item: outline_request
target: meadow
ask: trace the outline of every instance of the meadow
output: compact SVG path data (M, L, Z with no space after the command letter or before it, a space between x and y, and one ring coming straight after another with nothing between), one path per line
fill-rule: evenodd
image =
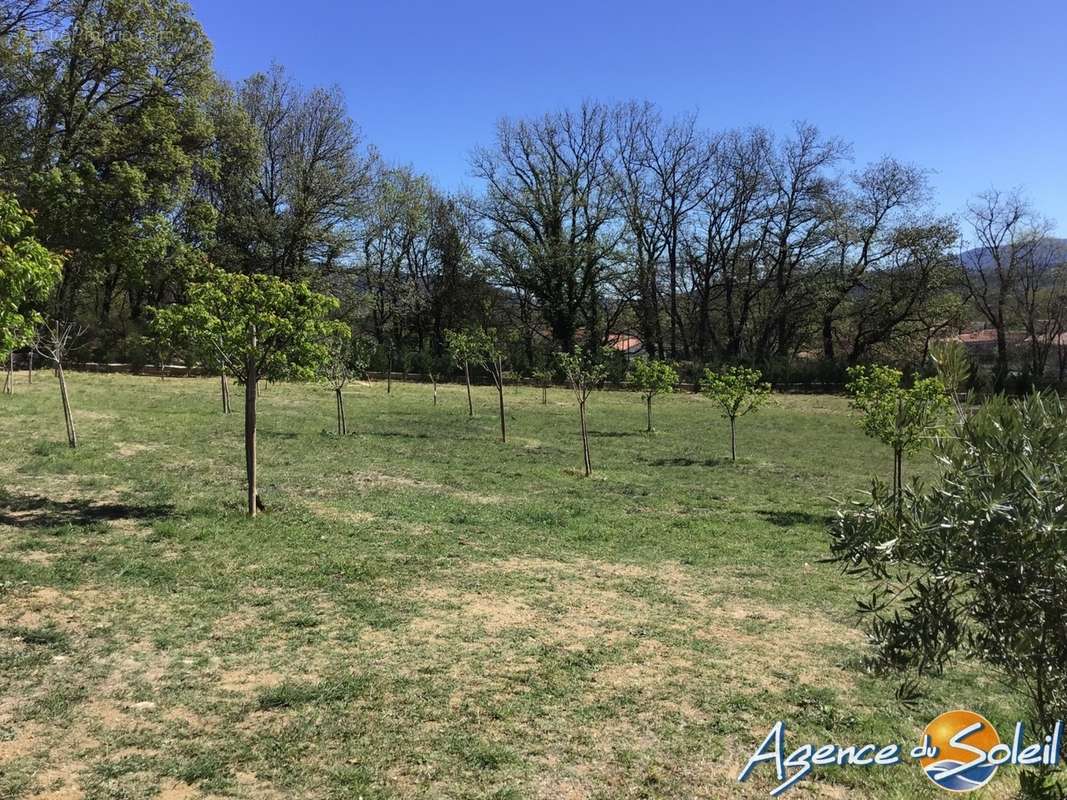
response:
M677 395L656 399L656 433L644 433L644 406L636 393L600 392L589 401L594 477L583 479L577 412L570 391L508 388L509 442L500 444L492 387L475 388L476 417L468 419L464 387L442 384L436 409L426 384L357 384L346 391L349 436L336 436L332 393L316 385L270 385L260 397L260 483L268 512L250 520L244 515L242 415L221 415L216 380L70 374L70 390L81 444L67 448L56 381L43 370L0 404L0 798L598 798L765 798L775 781L766 767L740 785L736 775L777 719L788 722L790 742L917 742L924 723L947 708L971 708L1006 726L1019 716L1016 700L980 669L965 666L929 682L919 707L903 709L893 696L899 681L864 670L865 640L853 598L864 588L824 562L834 499L854 496L877 474L889 478L890 454L862 434L842 397L782 395L738 426L739 461L730 463L727 422L701 396ZM909 764L883 770L827 769L785 795L800 798L917 798L945 796ZM1017 785L1011 769L976 797L1006 797Z

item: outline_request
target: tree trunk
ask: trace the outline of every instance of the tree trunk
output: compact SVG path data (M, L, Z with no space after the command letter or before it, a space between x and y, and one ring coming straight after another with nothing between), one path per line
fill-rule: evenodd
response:
M731 457L732 461L736 461L736 419L732 416L730 419L731 447Z
M9 395L13 394L13 376L14 372L13 355L13 351L10 351L7 363L6 378L4 388L4 393Z
M63 408L68 438L68 443L71 448L77 448L77 437L69 399L65 376L61 363L57 361L57 373L60 386Z
M542 387L542 405L547 405L547 385Z
M227 376L225 370L223 370L220 377L221 385L222 409L224 414L228 414L231 412L230 397Z
M1006 333L1003 326L998 326L996 332L996 340L997 350L995 368L995 387L997 391L1004 391L1007 382L1008 366L1008 358Z
M27 374L28 384L32 384L33 378L33 350L31 349L28 354L27 367Z
M583 450L584 471L585 477L590 477L592 472L588 436L585 401L581 401L579 405L582 444Z
M469 364L465 359L464 364L464 369L467 393L468 398L469 416L473 418L473 407L471 387L469 372Z
M894 448L894 504L898 523L902 515L903 502L902 493L902 465L903 453L900 448Z
M653 432L652 403L652 395L650 394L646 396L647 414L647 428L646 432L650 433Z
M894 455L893 491L895 496L899 495L902 489L902 451L898 448L894 448Z
M433 405L436 409L438 403L437 380L435 376L431 376L431 380L433 384Z
M336 413L337 423L337 432L339 436L346 434L345 425L342 390L339 388L335 388Z
M822 328L823 352L824 358L831 360L835 359L833 328L833 317L829 313L823 316Z
M257 493L256 412L258 377L254 357L249 357L247 364L245 394L245 445L247 489L247 509L249 517L255 517L257 513ZM253 351L255 347L255 332L252 336Z
M393 361L392 352L390 351L387 368L387 394L391 394L391 382L393 367Z
M503 379L501 375L497 382L499 404L500 426L501 430L502 442L506 444L506 430Z

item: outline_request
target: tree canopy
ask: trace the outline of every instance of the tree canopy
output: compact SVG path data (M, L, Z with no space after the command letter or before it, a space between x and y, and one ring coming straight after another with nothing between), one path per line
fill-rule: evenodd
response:
M19 205L13 196L0 192L0 353L6 353L29 342L41 320L40 308L60 276L60 260L50 252L32 235L33 220Z

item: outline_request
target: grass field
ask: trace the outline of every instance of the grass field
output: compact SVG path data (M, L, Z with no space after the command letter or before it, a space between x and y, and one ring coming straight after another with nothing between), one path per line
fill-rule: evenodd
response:
M45 371L0 401L0 798L618 798L766 797L773 777L765 767L743 785L736 774L778 718L788 722L791 742L916 742L925 722L948 708L971 708L1004 725L1019 715L1013 698L977 669L957 671L931 683L922 707L906 712L892 699L897 683L862 670L864 640L851 598L861 589L823 563L832 497L847 497L890 468L884 448L864 438L841 398L785 396L739 425L739 462L729 463L726 425L700 397L672 396L656 404L657 434L645 435L643 402L635 395L601 392L590 400L594 478L582 479L577 414L569 391L508 390L510 440L499 444L491 388L476 389L477 418L467 419L463 387L444 386L436 409L428 385L354 386L348 394L349 437L334 436L333 397L320 386L270 385L260 400L260 477L269 512L252 521L243 516L242 416L220 414L215 381L73 374L69 379L81 446L67 449L56 381ZM944 797L910 763L885 770L825 770L786 797L875 798ZM1010 769L977 797L1004 797L1017 783Z

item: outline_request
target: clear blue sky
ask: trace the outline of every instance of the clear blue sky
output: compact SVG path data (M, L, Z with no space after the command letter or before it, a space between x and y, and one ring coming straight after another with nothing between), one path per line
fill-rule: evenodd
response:
M530 115L578 103L584 98L653 100L667 113L696 110L704 126L715 129L758 124L783 132L798 118L853 143L857 164L889 154L933 170L938 205L946 211L960 211L970 195L985 188L1022 186L1042 212L1056 220L1059 235L1067 235L1067 0L967 0L733 1L657 0L490 2L483 0L191 0L216 49L216 66L225 77L241 78L277 60L304 85L340 85L353 118L389 161L412 164L447 188L477 187L467 173L470 148L490 142L497 117Z

